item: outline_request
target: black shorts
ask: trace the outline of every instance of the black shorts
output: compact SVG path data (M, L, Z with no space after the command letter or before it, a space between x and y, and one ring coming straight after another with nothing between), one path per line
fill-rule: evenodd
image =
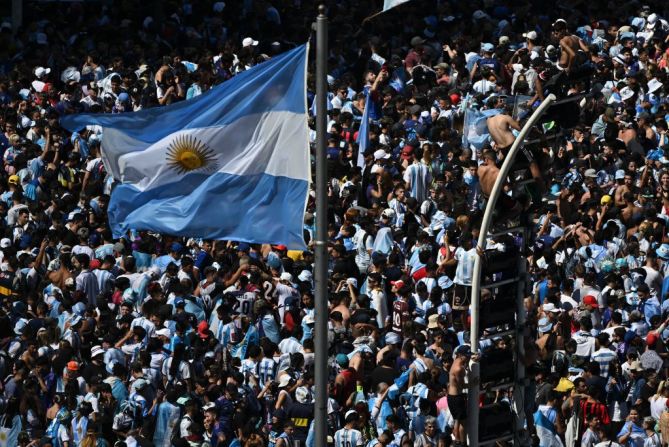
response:
M471 294L471 286L467 286L456 284L454 288L454 293L453 297L452 306L453 310L460 311L468 310L469 309Z
M447 401L449 410L454 420L461 421L467 418L467 394L461 394L459 395L447 395Z

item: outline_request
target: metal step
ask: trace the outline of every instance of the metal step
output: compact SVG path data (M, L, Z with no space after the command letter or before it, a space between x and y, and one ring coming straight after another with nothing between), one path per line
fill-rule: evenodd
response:
M504 235L511 233L525 232L528 228L525 226L517 226L515 227L511 227L503 231L502 231L495 233L488 233L488 237L492 238Z
M515 380L511 380L511 381L501 383L487 387L485 384L482 387L482 392L493 391L502 390L500 389L505 389L516 386L517 385Z
M515 335L517 331L516 327L511 329L497 332L496 332L492 334L484 335L483 334L479 337L481 341L482 340L488 340L499 337L503 337L509 335Z
M510 434L505 436L491 440L487 441L479 442L478 445L480 446L484 446L493 445L498 442L502 441L506 441L510 440L514 438L514 434Z
M515 283L521 281L522 277L518 276L513 278L492 283L485 284L481 285L481 288L493 288L502 286Z

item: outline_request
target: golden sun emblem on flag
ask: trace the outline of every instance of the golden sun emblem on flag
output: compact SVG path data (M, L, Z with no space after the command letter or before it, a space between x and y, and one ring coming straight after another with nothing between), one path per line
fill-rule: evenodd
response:
M191 135L182 135L175 138L169 145L167 153L167 159L169 166L176 170L180 174L198 170L205 171L213 171L217 169L217 163L214 152L204 143Z

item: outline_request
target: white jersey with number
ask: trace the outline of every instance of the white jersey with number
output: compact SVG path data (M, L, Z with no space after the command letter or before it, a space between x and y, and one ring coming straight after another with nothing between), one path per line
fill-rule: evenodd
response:
M256 294L253 292L245 292L237 296L237 304L236 309L240 314L248 316L252 316L253 308L253 304L256 298Z
M335 433L334 442L335 447L357 447L363 445L363 439L361 434L359 430L354 429L350 429L342 428Z

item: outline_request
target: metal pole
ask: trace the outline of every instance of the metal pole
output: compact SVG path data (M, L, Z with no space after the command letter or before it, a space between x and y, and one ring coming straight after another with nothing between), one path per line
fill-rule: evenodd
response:
M523 361L525 354L524 344L526 317L524 301L527 284L526 279L526 271L527 269L524 249L518 260L518 274L521 279L518 281L516 319L516 344L515 348L516 354L516 382L514 388L514 401L517 415L514 433L514 445L523 445L523 442L530 436L520 436L525 427L525 421L527 416L525 410L527 402L525 394L526 387L525 382L526 371L524 361ZM522 233L523 247L527 247L529 232L526 228Z
M12 22L13 34L17 33L19 28L22 26L23 18L23 0L12 0Z
M314 438L316 447L325 447L327 443L327 409L328 393L327 389L328 371L328 349L327 334L328 319L327 244L326 246L328 205L327 190L327 161L326 157L327 109L326 103L327 97L327 60L328 22L325 5L320 5L316 25L316 97L317 105L316 128L317 132L316 155L316 222L315 251L315 330L314 334L315 350L315 413Z
M534 112L520 131L504 161L500 169L486 206L479 232L477 247L485 249L487 236L498 197L502 193L504 184L518 151L522 145L526 135L540 117L544 114L546 110L557 98L551 93ZM475 447L479 446L478 437L479 415L480 371L478 362L472 362L468 389L468 429L469 447ZM472 279L471 301L470 310L471 317L470 336L471 351L475 354L479 354L479 306L481 282L481 259L476 253Z

